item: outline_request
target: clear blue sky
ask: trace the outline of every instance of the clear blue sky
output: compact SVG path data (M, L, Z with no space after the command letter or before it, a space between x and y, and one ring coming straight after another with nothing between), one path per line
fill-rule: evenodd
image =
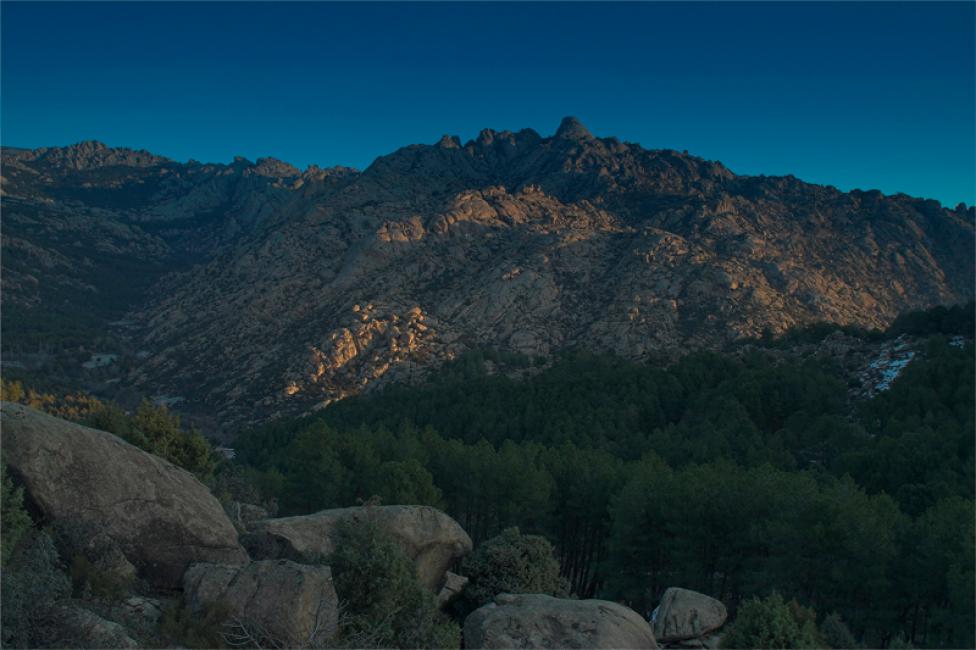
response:
M229 161L235 153L252 159L269 154L293 163L365 167L375 157L410 143L433 143L444 133L473 138L481 128L512 129L531 127L548 136L564 115L576 115L598 135L612 135L653 148L683 149L724 163L738 173L794 174L812 182L937 198L947 205L976 200L976 135L974 131L974 3L532 4L105 3L2 3L2 143L35 148L97 138L111 145L145 148L180 160Z

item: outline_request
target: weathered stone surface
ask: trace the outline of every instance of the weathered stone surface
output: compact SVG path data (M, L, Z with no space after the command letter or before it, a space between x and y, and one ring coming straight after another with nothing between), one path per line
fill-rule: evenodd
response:
M23 483L31 500L47 518L56 521L75 521L94 527L113 542L144 578L156 587L171 588L180 586L184 572L191 562L208 561L235 564L246 562L246 555L237 541L237 533L215 497L190 473L123 441L114 435L62 420L21 405L4 402L2 406L2 447L4 460Z
M974 208L945 209L933 200L807 184L793 177L739 176L719 163L677 151L655 150L590 133L577 120L566 120L554 135L486 130L467 144L448 136L435 145L411 145L377 159L366 171L298 169L274 160L220 164L181 163L92 143L34 151L5 149L2 179L5 314L22 320L78 310L90 318L92 293L123 300L111 269L138 263L149 274L124 321L134 324L144 356L121 384L135 384L147 394L191 395L225 424L306 412L389 381L411 379L477 345L536 356L574 347L639 359L676 355L817 321L883 327L904 310L968 301L974 292ZM67 304L46 304L49 295L64 296ZM144 227L163 220L168 228Z
M525 595L500 594L494 601L474 611L464 622L464 644L466 648L521 648L544 649L577 648L652 649L658 647L650 626L640 615L626 607L609 601L561 599L539 594Z
M254 559L285 558L306 562L322 560L334 551L334 533L337 522L348 520L363 521L370 517L389 532L416 566L420 581L431 590L439 590L449 565L472 549L471 538L451 517L433 507L392 505L388 506L369 506L327 510L309 515L264 520L253 523L250 528L252 532L242 537L242 541Z
M666 590L653 616L653 625L655 636L659 642L670 642L705 637L722 626L727 618L727 610L723 603L706 595L690 590L672 587Z
M184 577L184 592L187 605L194 614L201 615L208 607L225 607L228 615L225 632L230 640L247 638L267 644L258 647L322 647L318 644L335 636L338 622L338 601L329 567L298 564L286 559L253 562L243 567L201 563L193 565Z
M443 585L438 593L438 602L439 606L444 607L457 597L469 582L468 578L449 571L446 572Z
M152 622L157 622L162 615L163 606L159 600L142 596L129 596L119 603L119 607L124 609L133 616L137 616Z
M257 521L269 518L269 512L265 508L255 505L237 501L233 501L227 506L226 511L232 522L239 532L246 532L251 524Z
M138 641L132 638L122 625L102 618L96 614L71 602L54 606L53 614L56 618L58 635L60 636L59 645L63 644L67 647L108 649L135 648L141 647Z

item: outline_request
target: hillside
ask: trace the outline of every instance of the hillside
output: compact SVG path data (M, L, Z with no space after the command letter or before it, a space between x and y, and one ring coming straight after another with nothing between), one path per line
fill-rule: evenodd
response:
M66 340L93 353L91 338L105 334L122 355L112 379L214 414L224 422L245 422L305 412L394 379L420 377L430 368L481 345L542 358L567 349L609 352L635 360L674 356L819 320L882 329L904 310L968 301L974 290L974 209L943 209L936 201L811 185L792 177L740 177L719 163L593 135L578 121L567 117L553 136L485 130L468 144L447 135L434 145L412 145L380 158L362 173L344 168L300 171L276 160L236 161L229 165L180 164L148 154L87 143L63 149L3 152L5 349L34 354L41 343L35 323L50 320L56 347ZM88 323L82 332L58 333L65 321Z

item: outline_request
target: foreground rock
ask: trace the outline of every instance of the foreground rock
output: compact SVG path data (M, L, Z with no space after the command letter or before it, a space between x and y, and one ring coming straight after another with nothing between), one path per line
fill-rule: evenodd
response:
M241 539L254 559L286 558L301 562L315 562L327 557L335 550L334 537L336 526L341 521L365 521L370 517L388 531L416 565L418 576L423 584L435 592L441 587L447 570L455 560L472 550L471 538L451 517L436 509L426 506L365 506L321 511L310 515L265 520L251 523L250 534Z
M132 649L142 647L139 642L132 638L123 626L115 622L107 620L80 606L70 603L55 606L51 614L55 617L59 634L61 638L56 646L87 648L112 649Z
M651 627L640 615L626 607L609 601L560 599L540 594L524 595L501 594L491 603L476 610L464 621L464 648L524 648L543 649L576 648L653 649L658 647Z
M224 634L231 645L254 644L258 647L316 647L336 634L338 622L338 601L329 567L298 564L287 560L257 561L243 567L197 563L187 571L184 581L184 594L187 605L193 615L202 617L211 607L226 608Z
M657 640L666 643L702 638L721 627L727 619L727 611L723 603L704 594L686 589L672 587L666 590L653 616L654 633Z
M215 497L190 473L133 446L113 435L56 418L21 405L2 402L2 443L3 459L23 484L30 499L48 519L58 522L75 522L80 526L95 528L114 543L139 574L155 587L175 588L180 586L184 571L192 562L244 563L247 557L237 541L237 533Z
M445 576L444 583L439 592L437 597L439 606L444 608L460 595L464 588L469 582L469 578L448 571Z

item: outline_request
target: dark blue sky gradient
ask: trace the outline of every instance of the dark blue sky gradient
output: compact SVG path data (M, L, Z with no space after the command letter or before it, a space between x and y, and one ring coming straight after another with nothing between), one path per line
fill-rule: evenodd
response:
M5 145L35 147L98 139L111 145L144 148L181 160L229 161L233 155L277 157L296 164L367 166L373 158L410 143L434 143L444 132L472 139L481 128L512 129L531 127L547 136L564 115L577 115L598 135L615 135L651 148L674 148L721 161L738 173L794 174L808 181L936 198L948 205L976 200L976 134L974 130L974 3L530 4L104 3L2 3L2 140Z

